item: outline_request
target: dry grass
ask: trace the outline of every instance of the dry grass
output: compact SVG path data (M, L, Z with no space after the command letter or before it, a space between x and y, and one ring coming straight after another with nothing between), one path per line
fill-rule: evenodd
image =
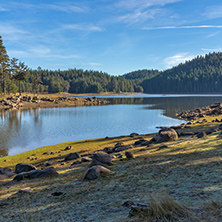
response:
M0 181L0 221L99 221L194 221L221 221L221 213L222 201L217 199L222 195L221 165L222 159L222 147L220 131L199 139L192 137L183 137L177 140L165 143L169 148L159 149L160 144L155 144L149 147L137 147L129 150L134 154L135 158L131 160L125 160L114 159L114 164L109 168L116 173L109 176L101 177L94 181L87 181L83 180L85 174L89 166L88 162L71 167L72 162L66 162L64 166L57 162L55 166L59 173L59 177L30 180L24 180L11 186L5 186L4 183L10 179ZM53 157L56 161L62 159L69 152L81 151L83 154L92 153L96 150L100 150L107 146L112 146L119 141L123 141L126 144L132 144L139 138L121 137L117 138L102 139L65 143L37 149L29 152L11 157L0 158L0 166L13 166L19 162L30 162L36 165L43 163ZM145 218L137 217L128 218L130 209L122 206L123 202L130 200L136 203L147 203L151 208ZM206 130L213 127L217 128L220 123L210 123L206 124L193 124L190 128L180 130L182 131L195 131ZM25 187L31 187L33 191L29 194L18 195L16 191ZM56 153L50 157L41 154L49 149ZM27 157L34 154L42 159L30 161ZM72 145L74 150L58 152L68 145ZM52 196L51 194L57 191L62 192L62 196ZM153 135L142 135L146 139L150 139ZM4 159L10 160L4 163ZM146 149L141 151L142 148Z

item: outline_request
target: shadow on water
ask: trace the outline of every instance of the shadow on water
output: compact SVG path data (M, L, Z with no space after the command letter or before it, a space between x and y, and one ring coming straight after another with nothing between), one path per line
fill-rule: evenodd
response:
M165 115L169 117L174 117L175 119L176 114L186 110L194 109L199 107L203 107L209 105L219 102L222 102L222 95L220 96L184 96L182 97L178 96L172 97L174 96L166 97L168 96L156 97L152 97L146 98L148 97L132 98L107 98L110 102L112 104L144 104L150 105L145 108L148 109L155 109L153 110L159 109L163 110Z

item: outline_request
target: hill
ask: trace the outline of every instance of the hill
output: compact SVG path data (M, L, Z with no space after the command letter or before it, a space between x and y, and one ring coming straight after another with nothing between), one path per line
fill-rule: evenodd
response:
M167 70L158 75L157 75L152 78L145 79L141 84L141 85L146 93L222 93L222 53L214 53L216 52L203 56L198 56L194 59Z

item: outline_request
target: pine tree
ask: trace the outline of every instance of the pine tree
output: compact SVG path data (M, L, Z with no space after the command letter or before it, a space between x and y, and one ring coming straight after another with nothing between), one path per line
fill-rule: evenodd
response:
M21 96L21 81L25 81L28 78L29 74L29 70L28 66L25 65L24 62L19 62L19 67L14 76L15 80L19 81L19 93Z
M6 81L10 74L9 69L10 64L9 63L9 58L7 54L7 52L3 44L2 36L0 36L0 67L1 83L1 92L5 94L6 92Z

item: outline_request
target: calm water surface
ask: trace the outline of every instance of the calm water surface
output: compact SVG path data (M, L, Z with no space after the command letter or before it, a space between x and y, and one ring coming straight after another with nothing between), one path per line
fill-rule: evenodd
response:
M177 125L185 122L175 118L175 114L185 110L208 105L222 101L222 95L204 96L194 96L186 95L182 96L144 95L131 96L109 96L110 105L81 107L40 109L21 111L5 111L0 113L0 156L12 155L43 146L56 144L61 142L94 138L111 137L113 136L128 135L133 132L143 134L157 132L156 126L166 126Z

